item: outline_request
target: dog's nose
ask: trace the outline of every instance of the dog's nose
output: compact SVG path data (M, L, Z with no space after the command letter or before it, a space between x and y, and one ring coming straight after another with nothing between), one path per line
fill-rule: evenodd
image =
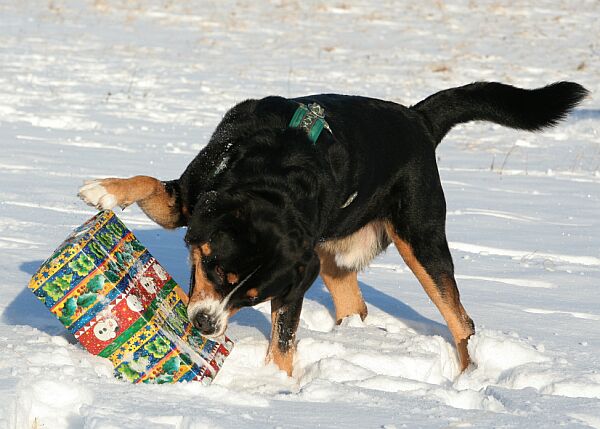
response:
M193 323L195 327L200 330L203 335L212 335L215 331L216 325L213 319L205 313L201 312L195 316Z

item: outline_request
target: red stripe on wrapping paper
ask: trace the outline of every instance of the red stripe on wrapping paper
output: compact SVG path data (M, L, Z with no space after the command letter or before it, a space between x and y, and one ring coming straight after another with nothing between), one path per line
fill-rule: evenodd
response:
M139 298L143 308L142 313L135 313L141 316L152 304L167 283L172 279L161 266L167 277L165 281L159 278L154 267L160 264L152 255L143 267L131 280L124 292L120 294L100 312L110 311L123 299L132 294ZM155 284L156 292L152 294L146 291L139 281L142 276L151 277ZM88 331L98 320L102 318L100 314L82 327L74 336L78 338ZM131 324L122 326L125 331ZM142 254L148 251L144 250Z
M107 341L102 341L96 337L92 329L87 329L84 333L79 336L78 341L90 352L97 355L138 320L142 317L142 313L134 311L129 308L126 297L130 295L129 293L122 293L95 318L96 324L104 318L101 313L110 312L109 318L115 319L118 325L118 330L116 333L116 337Z
M103 314L107 311L111 311L113 307L131 292L132 288L131 286L128 286L123 293L117 295L111 303L110 303L94 317L86 324L81 327L74 335L76 339L77 339L89 330L94 325L101 319L103 318Z
M144 310L143 317L137 321L113 340L106 348L99 353L100 356L105 357L109 356L131 338L144 324L148 323L154 316L156 310L154 301L149 307ZM155 301L163 300L177 285L173 280L166 283Z
M153 256L151 256L147 263L143 266L143 270L138 272L135 277L132 277L132 282L137 291L140 298L145 307L149 306L156 298L156 297L163 288L165 284L169 282L172 278ZM152 293L148 291L142 286L141 281L142 277L148 277L153 280L156 291ZM156 272L156 266L159 266L166 276L165 280L161 279Z

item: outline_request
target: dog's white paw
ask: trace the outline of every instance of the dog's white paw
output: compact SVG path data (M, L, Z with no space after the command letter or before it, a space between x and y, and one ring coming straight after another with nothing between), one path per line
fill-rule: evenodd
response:
M78 196L87 204L101 210L105 210L112 209L119 204L115 195L109 193L103 185L101 180L89 180L84 182L84 185L79 189Z

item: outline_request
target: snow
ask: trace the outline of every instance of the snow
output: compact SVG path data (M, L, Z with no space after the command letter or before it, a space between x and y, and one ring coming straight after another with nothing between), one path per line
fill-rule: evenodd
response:
M594 95L600 90L600 47L597 36L598 1L583 0L575 6L567 0L414 2L304 1L148 1L140 2L55 0L41 3L11 0L0 3L0 397L0 428L223 428L354 427L358 428L539 427L600 428L600 220L600 104ZM295 96L321 92L354 93L412 104L438 90L478 80L495 80L533 88L558 80L575 80L590 89L593 95L557 128L532 135L485 123L467 124L452 131L438 149L439 166L448 202L448 233L463 303L476 324L477 333L468 344L475 366L460 375L456 353L444 321L392 247L358 277L370 312L364 322L354 316L335 326L332 303L320 279L310 290L302 312L295 370L292 378L264 362L270 327L268 304L238 312L227 331L237 344L213 385L128 385L113 378L110 363L86 353L26 288L30 276L67 234L94 213L75 196L83 180L144 174L170 179L178 176L205 142L228 107L247 98L271 95ZM183 286L189 275L182 231L170 232L159 229L134 206L119 215Z

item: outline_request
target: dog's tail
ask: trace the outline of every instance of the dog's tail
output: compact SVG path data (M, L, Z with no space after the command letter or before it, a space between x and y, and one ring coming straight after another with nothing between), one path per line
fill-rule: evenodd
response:
M588 93L584 87L576 83L570 82L559 82L540 88L531 90L523 89L504 84L493 82L477 82L465 86L448 89L432 95L410 108L424 115L430 125L436 147L453 126L473 120L485 120L513 128L533 131L554 125L568 114Z

